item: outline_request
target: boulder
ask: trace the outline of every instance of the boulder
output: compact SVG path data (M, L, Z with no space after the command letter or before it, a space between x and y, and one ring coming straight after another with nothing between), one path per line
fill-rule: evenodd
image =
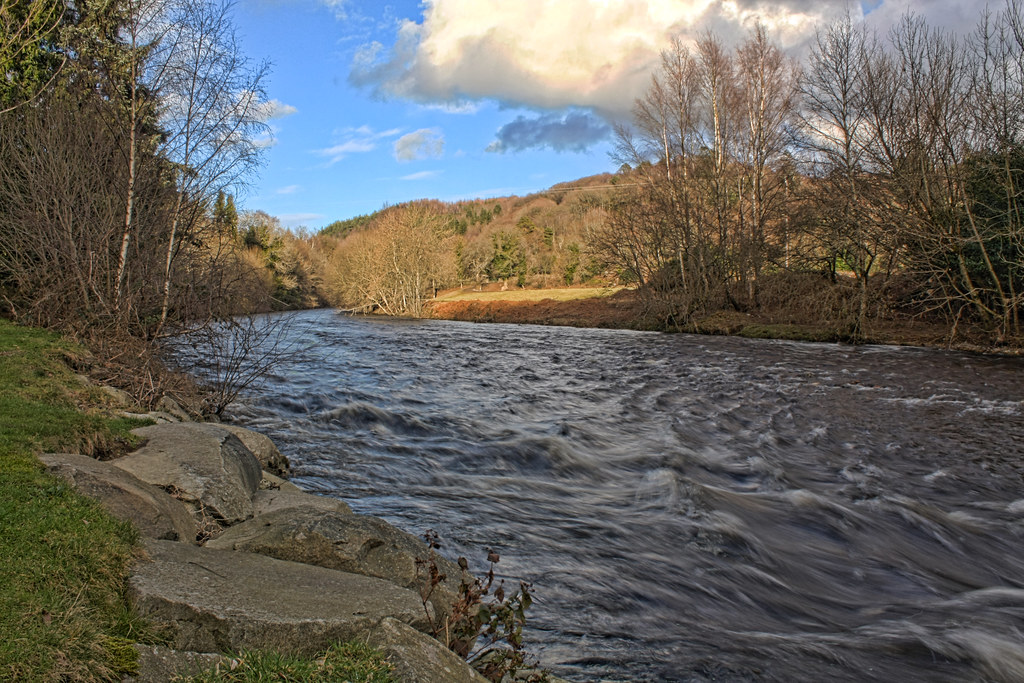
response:
M310 656L334 644L364 636L389 616L420 631L429 628L429 614L417 594L381 580L298 563L282 561L256 554L232 552L163 541L147 541L146 548L150 561L138 564L129 579L129 598L137 614L165 633L173 649L201 652L235 651L243 648L275 650L287 654Z
M170 491L183 500L195 505L221 523L232 524L250 518L253 514L252 496L261 482L261 468L258 461L236 436L216 425L197 423L175 423L157 425L135 429L132 433L147 439L147 443L134 453L114 461L114 465L149 483Z
M229 431L239 438L246 447L253 453L260 462L263 469L283 478L287 478L290 473L290 464L286 456L281 453L271 439L264 434L236 425L221 423L220 427Z
M135 649L138 654L138 673L131 677L124 679L123 683L165 683L180 677L195 676L220 664L228 664L230 658L218 654L176 651L165 647L136 644Z
M419 591L427 582L428 571L426 567L417 568L416 558L426 560L431 553L424 542L378 518L348 513L327 511L321 506L301 506L269 512L227 529L216 538L207 543L207 547L257 553L284 560L309 564L382 579L402 587ZM440 613L449 614L460 582L461 571L457 565L436 555L437 568L448 578L436 588L430 598Z
M147 483L109 462L102 462L86 456L70 454L43 454L40 459L50 472L69 482L77 491L100 502L103 508L116 518L132 522L144 537L166 540L195 542L197 530L196 525L186 506L159 488Z
M380 625L367 634L365 643L382 651L393 666L396 677L405 683L486 683L487 679L478 673L463 660L435 639L399 621L390 618L382 621Z
M289 482L285 482L278 488L262 488L253 495L254 515L259 516L282 510L303 507L312 507L327 513L352 514L350 507L342 501L334 498L304 492Z
M137 407L137 403L134 398L126 391L106 385L97 385L98 390L105 394L112 403L115 406L127 409Z
M166 413L176 418L176 421L187 422L191 422L192 418L186 410L176 401L168 396L164 395L158 401L154 407L156 412Z

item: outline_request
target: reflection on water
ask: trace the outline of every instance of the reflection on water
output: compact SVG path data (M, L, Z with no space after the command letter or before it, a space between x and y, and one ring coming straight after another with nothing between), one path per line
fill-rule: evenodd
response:
M348 318L322 311L296 314L305 352L279 366L259 394L234 407L235 419L270 434L295 465L297 484L346 499L357 512L379 515L414 533L436 528L449 554L481 559L488 545L502 552L502 573L534 582L538 599L531 616L531 640L545 667L574 680L1024 680L1024 361L916 349L819 345L615 331Z

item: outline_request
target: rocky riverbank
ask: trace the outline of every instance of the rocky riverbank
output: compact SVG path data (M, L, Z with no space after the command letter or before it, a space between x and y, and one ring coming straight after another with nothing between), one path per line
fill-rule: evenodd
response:
M430 682L486 681L469 665L428 634L450 612L462 575L458 566L441 558L435 559L446 578L425 600L420 596L417 560L432 555L425 543L377 518L354 514L344 502L303 492L285 479L289 463L267 437L235 426L181 421L186 414L170 402L150 417L161 423L133 431L145 444L126 456L106 462L75 454L46 454L39 457L48 469L100 504L115 517L133 522L144 538L144 551L130 577L128 587L132 608L163 634L168 647L138 646L139 670L133 681L167 681L176 674L190 674L221 661L225 653L245 649L265 649L309 656L339 642L358 640L384 651L400 680Z

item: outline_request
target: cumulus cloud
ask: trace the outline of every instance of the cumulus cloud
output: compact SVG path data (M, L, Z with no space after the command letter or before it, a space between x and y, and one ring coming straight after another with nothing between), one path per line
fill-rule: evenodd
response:
M403 136L394 143L394 155L397 160L403 162L442 157L444 147L444 137L438 129L421 129Z
M401 129L391 129L379 132L367 126L344 129L337 136L341 138L340 142L329 147L313 151L319 156L328 158L328 166L332 165L353 154L364 153L374 151L382 140L396 136L401 133Z
M628 119L633 100L643 94L661 55L674 35L690 40L711 29L729 44L741 41L758 20L766 25L772 37L793 54L800 55L813 38L815 29L851 12L858 21L867 12L868 22L884 30L909 9L927 18L932 25L961 30L976 24L979 4L974 0L783 0L457 0L426 0L421 17L401 21L394 44L370 43L360 48L353 61L349 78L354 85L370 88L379 96L403 98L425 104L453 103L455 107L488 99L507 105L557 111L573 107L593 110L607 120Z
M585 112L573 111L563 116L558 114L547 114L531 118L520 116L498 130L495 141L488 146L487 151L501 153L508 151L519 151L534 148L549 148L558 152L583 152L592 145L607 138L611 132L610 127L599 119Z
M264 120L271 120L283 118L298 113L298 109L291 105L286 104L276 99L273 99L259 104L261 116Z
M710 26L724 37L742 37L759 18L785 46L797 46L807 41L817 23L833 19L846 11L847 0L566 0L432 0L425 5L421 21L404 20L392 47L375 42L361 48L353 60L350 82L372 88L379 95L401 97L424 103L459 102L493 99L503 103L552 110L577 107L594 109L609 118L626 117L634 99L646 89L650 75L672 36L694 37Z

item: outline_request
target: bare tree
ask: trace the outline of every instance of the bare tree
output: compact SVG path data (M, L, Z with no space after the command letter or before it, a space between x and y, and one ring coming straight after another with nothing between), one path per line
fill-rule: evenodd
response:
M266 64L252 64L241 52L229 15L231 5L228 0L182 0L176 11L169 19L181 27L182 34L168 60L168 79L161 91L160 124L166 132L161 151L174 165L178 199L173 210L167 246L163 283L163 295L158 330L166 323L171 303L172 267L184 237L188 237L220 191L243 180L259 163L261 149L255 138L266 130L266 104L262 87L268 68Z
M124 93L124 98L110 98L108 110L112 117L111 125L124 130L126 134L118 136L127 169L125 196L125 210L116 272L115 305L119 310L125 307L124 292L131 241L136 231L135 218L139 165L145 157L153 157L161 132L155 129L157 98L170 74L170 61L181 45L183 25L170 20L168 0L127 0L121 37L124 42L123 57L107 67L107 78L113 83L113 90Z
M729 250L731 227L730 188L729 175L733 154L734 132L739 116L736 112L739 96L734 60L717 37L708 31L697 41L697 49L699 64L698 74L704 99L704 120L697 130L702 134L701 146L709 151L711 159L710 173L706 174L707 197L711 207L713 222L717 229L717 243L724 252Z
M0 281L7 294L7 309L16 317L47 326L107 328L120 325L116 310L117 245L126 170L117 157L116 132L106 125L101 109L106 106L91 93L72 90L49 96L42 104L21 109L17 119L0 122ZM145 282L154 271L156 247L171 197L157 164L146 164L137 177L138 218L154 232L149 239L133 242L133 271L138 281ZM152 291L143 287L132 291L136 310L153 304Z
M816 233L812 236L820 251L814 257L824 259L834 278L839 261L852 270L859 286L859 304L850 335L861 339L865 332L869 299L869 279L879 259L895 253L897 232L890 229L887 216L892 207L886 203L884 185L867 169L865 139L870 133L864 114L867 63L874 44L862 28L856 27L847 15L818 34L800 82L800 142L809 155L810 169L819 219L813 223Z
M458 277L454 255L457 238L443 216L423 205L411 204L384 211L370 230L353 233L336 249L335 287L338 291L340 304L365 311L378 311L387 315L421 315L424 304L439 288L457 283Z
M737 72L744 105L744 135L738 137L738 154L744 171L739 184L739 193L749 207L749 217L741 206L741 251L748 297L752 303L756 300L756 283L765 264L772 219L778 218L785 209L785 177L780 167L789 140L788 131L794 114L797 77L797 68L768 37L765 27L759 24L737 52Z
M997 281L1003 284L1002 326L1007 333L1021 334L1020 318L1024 303L1024 207L1022 203L1022 182L1024 178L1024 64L1024 8L1019 0L1007 0L1004 10L995 16L985 13L969 43L973 63L971 95L973 119L973 130L977 131L976 152L968 170L969 208L976 240L990 246L990 262L986 264Z

